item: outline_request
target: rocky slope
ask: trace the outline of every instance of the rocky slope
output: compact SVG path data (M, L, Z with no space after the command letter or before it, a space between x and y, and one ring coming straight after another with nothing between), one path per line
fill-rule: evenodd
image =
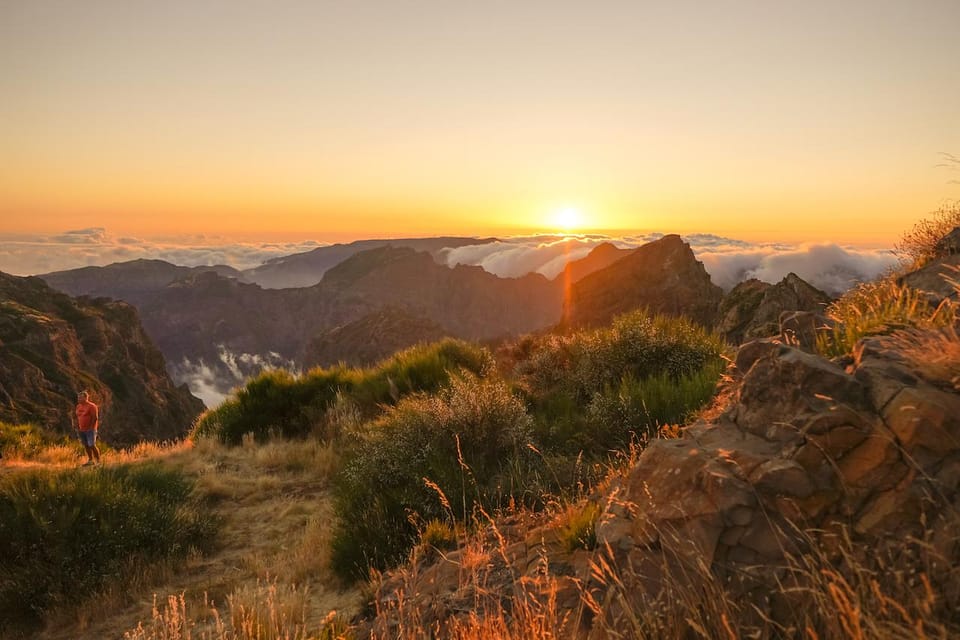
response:
M713 326L723 291L712 283L702 264L695 257L689 245L676 235L669 235L636 249L603 269L591 273L572 285L569 296L564 305L563 321L566 326L596 327L609 323L615 316L643 306L652 312L678 316L684 315L708 327Z
M533 603L534 611L558 612L549 622L565 637L613 638L609 630L635 628L643 611L666 611L691 594L706 593L705 608L722 601L748 605L740 612L738 632L747 637L778 637L808 616L822 615L832 620L809 619L813 629L836 622L842 603L818 613L805 599L824 578L816 566L842 568L852 562L874 573L880 590L923 570L929 593L939 594L925 605L927 618L944 621L960 609L958 582L960 503L960 393L921 379L890 338L864 340L848 368L777 342L756 341L742 347L735 361L740 380L734 400L716 421L687 426L681 438L652 441L633 466L590 500L599 507L595 549L572 549L563 541L561 521L533 524L507 519L465 549L417 557L415 565L386 577L377 594L380 615L366 624L388 636L415 611L422 628L448 628L472 611L501 607L489 594L519 594L512 602ZM885 574L883 561L894 563L897 574ZM686 637L674 627L669 637Z
M175 387L167 374L163 357L144 332L135 309L126 303L99 299L74 299L53 290L38 278L21 278L0 273L0 420L15 423L33 422L53 433L70 433L73 408L77 390L88 389L103 413L103 437L112 444L125 445L144 440L164 440L183 436L204 406L183 387Z
M327 331L317 336L307 345L304 360L304 367L322 366L327 367L341 363L353 366L369 366L399 351L417 344L435 342L448 336L448 331L428 319L415 316L399 308L388 306L373 312L354 321Z
M740 283L725 296L720 304L716 330L732 344L738 345L753 339L778 335L780 331L780 319L784 312L807 312L822 315L826 306L831 300L830 296L809 284L791 272L776 285L752 279Z
M595 272L606 268L634 251L634 249L621 249L610 243L605 242L593 248L585 257L569 262L561 273L556 276L556 280L570 284L578 282L587 276Z
M52 287L72 296L108 297L124 301L137 306L147 303L157 296L166 286L177 280L186 278L199 273L212 272L225 277L238 277L241 273L229 266L189 267L177 266L161 260L138 259L126 262L116 263L102 267L87 267L38 275Z

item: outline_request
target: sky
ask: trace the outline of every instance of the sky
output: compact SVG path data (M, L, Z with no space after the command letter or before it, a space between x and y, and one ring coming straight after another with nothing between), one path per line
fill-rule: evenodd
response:
M960 154L960 2L954 0L789 2L757 1L458 2L443 0L373 2L285 1L0 0L0 236L25 239L99 228L115 239L201 238L298 245L372 237L443 235L518 235L567 227L574 231L711 233L752 242L827 243L887 246L918 219L960 195L958 164L945 161L944 153Z

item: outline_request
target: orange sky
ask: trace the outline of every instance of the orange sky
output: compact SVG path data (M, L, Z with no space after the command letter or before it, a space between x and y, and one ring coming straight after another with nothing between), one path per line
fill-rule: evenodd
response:
M842 2L598 2L455 3L438 1L361 3L206 1L159 3L96 0L84 3L37 0L0 2L0 232L54 232L97 225L117 234L213 233L236 237L340 239L369 236L447 234L488 235L551 229L557 210L575 205L588 229L713 233L753 240L890 243L916 220L960 193L959 173L942 166L942 152L960 153L960 3L953 0Z

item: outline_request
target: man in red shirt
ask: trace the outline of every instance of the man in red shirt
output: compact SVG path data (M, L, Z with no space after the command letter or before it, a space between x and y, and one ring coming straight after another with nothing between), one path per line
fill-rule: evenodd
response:
M99 413L97 405L89 401L89 392L83 391L78 394L78 403L75 411L77 419L79 437L86 451L89 460L83 466L99 464L100 460L100 452L96 445L97 433L99 425Z

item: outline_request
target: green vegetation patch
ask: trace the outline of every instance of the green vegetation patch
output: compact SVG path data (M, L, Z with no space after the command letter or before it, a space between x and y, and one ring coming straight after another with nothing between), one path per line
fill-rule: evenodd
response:
M140 566L163 559L184 557L193 549L206 550L212 542L217 524L192 501L192 485L176 472L153 463L60 471L29 471L0 475L0 548L4 549L0 570L0 630L26 629L40 625L46 612L59 605L83 600L95 594L97 590Z
M333 541L332 566L343 578L364 577L369 566L382 570L403 560L421 535L417 523L449 519L468 520L476 506L492 509L524 489L525 483L517 480L516 469L537 461L527 446L530 441L532 422L522 403L502 381L467 376L454 378L449 387L434 395L417 395L406 398L380 419L357 430L358 444L338 481L335 494L339 521Z
M685 318L651 316L641 310L618 317L609 328L579 332L565 336L552 335L527 339L516 346L514 373L533 410L537 440L549 450L572 453L582 450L594 456L626 447L632 437L653 433L663 424L681 422L710 399L725 367L723 356L725 345L721 339Z
M35 424L12 424L0 421L0 452L5 457L19 457L25 459L33 459L46 447L52 444L65 442L66 438L55 439Z
M416 346L401 352L371 368L361 369L338 366L329 369L317 368L298 376L283 370L267 371L252 379L231 398L201 417L194 430L194 436L214 436L228 444L239 444L245 434L250 433L261 443L274 434L289 438L317 433L326 439L338 436L340 426L330 413L342 413L345 403L353 408L356 415L367 419L380 414L382 405L393 405L401 398L412 393L436 391L449 381L451 373L463 370L476 374L484 372L491 365L491 357L485 349L459 340L448 339L433 344Z

